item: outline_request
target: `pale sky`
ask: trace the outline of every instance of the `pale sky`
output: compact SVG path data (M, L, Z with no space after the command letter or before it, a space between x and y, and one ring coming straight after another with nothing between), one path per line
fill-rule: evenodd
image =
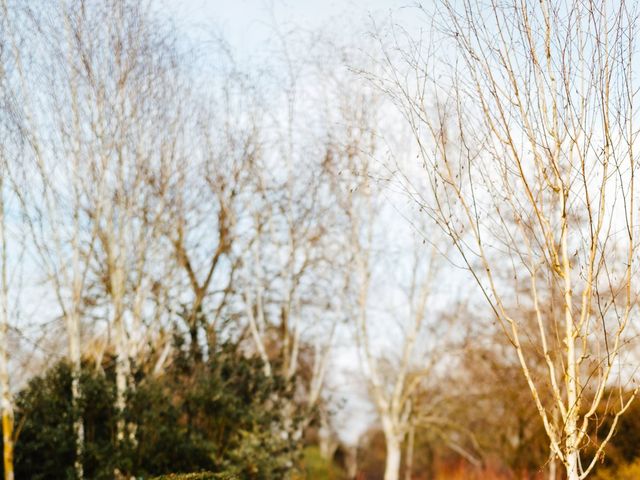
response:
M293 26L312 30L327 26L345 25L345 36L357 35L366 31L369 18L388 18L392 12L394 17L401 16L406 20L416 16L416 10L402 8L417 3L411 0L225 0L159 0L179 26L194 35L199 29L206 30L213 29L222 35L241 56L259 51L262 44L271 34L276 23L282 29Z

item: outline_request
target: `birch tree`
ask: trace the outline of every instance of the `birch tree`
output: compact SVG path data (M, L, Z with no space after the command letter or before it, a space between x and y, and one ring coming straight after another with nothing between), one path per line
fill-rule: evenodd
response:
M8 243L5 200L5 183L8 176L8 170L4 154L0 154L0 193L0 383L2 414L3 452L4 478L10 480L14 480L13 457L14 425L14 413L10 381L9 350L9 342L8 337L10 324L9 319L9 281L8 274L9 270L8 261Z
M9 91L6 72L10 64L8 51L10 52L7 20L5 16L0 26L0 84L3 90L2 101L2 123L3 141L0 147L0 385L3 445L3 456L4 476L5 480L14 480L13 454L14 430L14 411L10 380L9 330L10 326L9 291L8 239L7 230L6 201L9 184L9 164L7 156L7 131L4 126L11 116L10 103L7 95ZM2 9L6 12L5 4Z
M146 302L157 277L163 276L162 268L153 269L151 261L161 259L157 241L169 197L152 195L153 190L164 190L172 174L180 136L179 109L175 86L179 78L169 41L161 25L154 23L149 4L117 0L76 13L65 11L74 44L73 57L79 59L77 70L89 86L88 118L82 124L94 149L85 161L91 168L90 183L104 186L89 193L86 209L90 224L96 233L97 241L92 265L105 299L116 357L116 408L122 413L126 403L126 390L133 387L131 363L144 340L144 319ZM135 429L131 426L126 433L124 423L119 421L117 439L135 441Z
M129 336L124 323L134 324L139 335L147 295L153 282L148 274L148 260L154 252L149 243L164 208L161 203L148 203L154 199L145 190L153 182L162 183L165 173L165 159L172 157L176 135L169 117L167 71L173 67L161 27L154 31L148 5L135 2L115 1L100 5L72 5L64 2L36 11L25 9L11 11L16 57L16 94L20 100L20 127L26 138L22 153L25 157L22 179L25 186L22 200L34 250L46 278L50 281L68 332L69 354L73 372L72 395L74 406L78 406L81 396L79 379L82 354L82 319L91 311L99 316L106 306L111 314L117 357L118 406L122 411L130 374L129 360L137 345ZM76 477L82 478L83 435L84 427L80 413L73 426L76 438ZM110 303L94 302L96 292L101 289Z
M424 172L422 179L405 177L407 190L450 238L514 350L548 437L552 456L564 465L568 480L584 479L592 472L614 432L619 417L628 409L638 389L631 386L636 367L628 362L629 325L638 313L637 160L635 155L637 84L633 68L636 60L635 33L637 22L635 6L625 2L521 1L479 3L439 1L437 13L427 13L436 28L428 46L422 39L410 38L400 49L405 59L398 66L390 49L385 49L386 79L377 79L397 103L415 135ZM527 301L536 313L536 336L526 336L517 303ZM544 359L546 374L542 379L532 375L528 342L533 342ZM598 425L597 409L605 404L614 421L597 438L591 434ZM549 316L543 307L555 287L561 292L560 314ZM428 184L436 202L426 202L418 193L421 180ZM586 444L598 445L590 458L580 455ZM516 295L524 285L529 300ZM552 392L548 400L540 392L545 389Z
M3 2L5 20L10 27L11 43L14 60L13 92L17 101L17 126L24 139L16 153L22 158L17 194L24 212L25 224L36 261L44 278L51 287L67 332L69 361L72 367L71 397L74 410L73 427L76 448L75 473L77 478L83 478L84 425L80 414L81 323L89 265L90 251L94 246L95 232L85 228L83 210L87 185L84 181L87 173L82 162L82 144L79 138L79 102L66 102L70 98L78 99L79 82L75 75L64 76L65 67L72 68L67 54L68 38L63 35L64 29L49 30L49 24L21 4L14 4L12 10ZM42 55L26 55L24 51L37 46L43 48ZM42 44L44 30L48 33L47 41L58 40L54 43ZM51 10L45 9L51 16L47 20L61 19ZM33 75L40 75L40 83L33 83ZM100 182L90 186L100 191Z
M347 259L343 266L346 280L342 294L347 297L343 305L350 318L361 367L384 435L386 450L384 479L391 480L399 479L403 443L410 432L414 413L413 397L434 363L424 347L425 328L434 314L427 306L432 294L432 282L436 268L435 258L423 244L422 231L417 232L400 220L393 204L393 194L389 188L387 168L374 160L378 147L381 151L385 145L378 116L382 110L380 99L364 85L357 102L346 100L340 105L344 132L335 136L328 150L325 167L334 174L332 188L337 208L341 209L346 220L342 242ZM404 239L393 246L390 241L390 230L395 238Z
M416 234L397 235L397 238L413 238L414 242L403 242L407 249L415 248L413 256L403 249L400 253L379 240L380 219L375 219L375 224L363 225L364 216L352 212L350 216L354 224L352 234L353 261L356 266L352 281L357 292L354 308L356 342L362 367L384 436L386 449L384 479L391 480L399 479L403 445L408 440L406 457L410 468L412 449L411 441L417 426L428 428L428 422L445 424L445 419L433 420L439 413L435 411L426 416L427 405L420 405L419 394L442 358L447 344L446 325L434 304L435 278L437 274L437 257L434 251L424 247L422 235ZM387 341L380 340L382 330ZM397 303L396 297L403 298L402 303ZM398 226L394 232L398 233L402 229ZM380 260L384 258L389 259L389 263ZM443 330L433 327L441 325Z
M332 92L336 79L325 77L319 58L329 52L334 53L334 47L320 40L313 47L309 39L296 37L297 43L284 35L279 35L277 72L270 71L274 84L264 107L268 120L262 127L259 160L252 173L254 187L253 202L248 223L249 247L239 274L243 280L242 297L250 337L258 354L262 357L268 374L277 372L290 381L296 376L307 415L303 428L312 420L311 414L320 403L338 323L345 318L339 300L344 281L343 270L345 256L341 251L345 222L329 186L336 175L327 161L330 150L344 148L331 140L341 128L355 129L353 119L343 116L340 107L346 97L340 92Z

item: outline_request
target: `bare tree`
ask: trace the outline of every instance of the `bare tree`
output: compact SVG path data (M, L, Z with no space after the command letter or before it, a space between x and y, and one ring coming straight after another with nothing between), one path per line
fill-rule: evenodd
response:
M10 381L8 342L9 322L9 294L8 263L8 252L5 210L5 180L8 173L5 159L3 155L0 159L0 280L0 388L1 394L3 442L4 480L14 480L13 461L14 413Z
M401 252L395 252L374 236L370 238L371 244L362 242L362 232L353 232L354 262L357 267L353 281L358 290L356 309L356 341L371 397L379 418L386 445L385 470L385 480L399 479L403 443L411 438L416 426L426 427L439 412L433 411L427 419L425 411L428 404L420 404L418 396L424 384L434 373L435 367L444 357L444 347L448 342L446 333L447 325L436 308L434 280L437 274L437 255L432 249L430 258L425 259L422 235L409 233L398 237L413 238L415 255L402 258L412 246L404 246ZM397 295L403 298L402 306L393 300ZM411 445L407 445L407 458L411 458ZM402 229L398 226L394 229L396 234ZM366 229L376 229L374 225Z
M238 71L229 59L218 62L203 86L198 82L198 94L185 96L191 107L184 129L189 132L189 140L179 147L182 153L176 159L172 177L166 192L167 216L163 231L177 274L173 308L183 320L190 334L190 346L194 358L203 358L203 344L200 334L204 330L207 349L214 352L218 335L223 328L223 320L235 318L233 304L238 295L237 270L253 239L243 227L251 214L256 186L254 178L259 170L261 116L258 103L247 76ZM228 69L224 62L232 64Z
M8 335L10 326L9 291L8 241L5 198L9 173L9 166L6 156L6 136L3 134L3 144L0 148L0 386L2 419L4 479L9 480L14 480L13 452L14 432L14 411L10 380L9 353ZM4 20L0 27L0 64L1 68L0 79L0 84L3 88L3 103L2 107L3 125L9 115L6 97L8 89L6 83L7 52L10 43L6 34L7 26L7 17L3 16ZM6 13L6 5L2 4L3 9Z
M147 266L154 252L151 242L165 207L145 190L166 181L166 163L173 154L177 135L174 121L166 113L173 107L166 92L174 85L166 81L173 66L168 41L161 28L153 28L148 4L115 0L101 5L71 5L63 1L36 12L28 8L12 12L15 57L16 94L20 100L20 128L24 136L22 180L24 186L21 198L35 255L46 278L51 284L68 332L70 361L72 365L72 398L75 412L74 431L76 438L76 477L82 478L84 425L79 411L83 321L87 323L91 310L99 316L108 305L95 301L95 295L102 288L102 297L109 300L117 357L118 408L122 410L129 376L129 360L138 345L125 329L128 322L139 336L147 297L153 283Z
M290 381L295 377L307 415L303 428L312 420L311 414L321 401L337 325L345 317L339 300L344 282L342 266L347 258L341 250L346 222L342 211L337 207L330 185L336 180L331 157L345 146L333 140L341 129L356 129L353 118L347 118L340 109L347 96L340 92L335 94L336 79L326 76L319 58L335 51L333 45L314 39L295 37L296 42L280 33L278 73L271 72L275 86L265 107L268 120L262 128L260 157L252 172L253 194L248 223L248 248L238 272L242 285L241 296L249 334L256 351L263 359L267 374L277 373ZM344 68L335 61L334 65L340 72Z
M336 224L325 194L321 157L316 157L316 164L307 164L304 180L299 174L294 186L293 171L289 172L283 184L275 178L261 177L253 218L254 232L251 247L253 262L247 262L248 271L243 295L251 336L258 352L262 355L267 371L271 371L271 362L277 358L281 375L290 380L300 371L305 343L313 348L313 359L306 392L309 409L313 408L319 399L327 367L329 348L339 315L332 309L331 282L338 283L332 268L332 252L335 244ZM313 332L314 339L306 332Z
M378 139L377 122L378 105L373 94L365 89L357 103L352 100L341 105L343 120L341 125L345 132L335 137L327 155L325 167L334 174L332 187L337 208L342 209L345 221L342 243L347 259L341 272L346 280L342 294L346 297L343 307L352 320L357 350L370 396L381 424L386 446L385 469L385 480L399 479L400 472L402 445L410 429L413 412L413 395L429 368L418 347L427 319L427 303L431 293L434 262L424 261L416 246L423 247L420 232L413 232L411 227L395 221L398 215L384 190L386 170L372 159ZM411 239L394 248L390 246L388 236L390 224L393 224L394 238ZM401 306L395 300L399 296L404 297ZM381 353L388 350L396 351L398 355Z
M72 67L67 64L62 29L47 39L58 37L60 49L47 49L44 56L23 55L23 49L33 48L44 39L40 35L49 26L24 5L15 5L11 11L4 2L5 21L11 22L10 29L15 64L14 93L21 103L17 113L18 127L25 140L18 152L23 160L19 178L21 182L17 191L24 214L34 253L45 279L51 284L67 331L69 360L72 366L72 401L75 417L73 423L76 449L75 470L77 478L83 478L84 425L79 413L81 350L81 319L88 267L88 253L92 248L96 233L84 228L82 210L87 185L82 183L83 173L79 138L74 142L67 141L79 130L78 103L60 101L76 94L79 87L76 76L66 77L63 86L59 83L62 66ZM42 91L32 83L32 76L43 73L39 87L52 87L51 95L42 100ZM49 130L55 127L58 120L65 126L54 135ZM100 189L99 183L90 187ZM58 162L61 157L66 160Z
M427 182L436 201L425 201L419 194L419 180L405 176L406 188L445 231L471 273L514 350L549 439L551 452L565 467L569 480L588 477L614 432L619 416L626 411L638 390L626 388L636 368L626 363L625 348L630 340L628 325L637 312L637 161L634 154L637 88L634 76L636 8L624 2L519 2L438 2L439 13L428 14L442 35L434 33L428 53L420 39L410 39L401 49L404 67L399 67L389 50L384 50L388 76L379 83L393 96L414 132ZM518 303L527 301L536 313L536 336L526 335ZM609 429L597 439L590 434L598 424L597 409L605 403L614 419ZM545 360L546 376L534 377L527 342L533 342ZM561 292L560 312L551 316L543 307L555 288ZM588 460L579 454L588 443L597 443L594 456ZM546 389L553 393L548 400L540 392ZM517 294L526 286L528 299ZM435 51L445 52L450 58L441 58Z
M170 39L160 25L154 23L149 4L116 0L81 12L80 17L67 13L74 43L73 58L80 59L76 69L87 83L90 93L88 109L90 116L81 125L87 131L94 150L85 161L91 168L90 183L104 186L89 193L86 209L88 219L96 233L97 243L93 258L97 283L105 300L116 356L116 407L120 413L125 407L127 389L133 388L131 363L144 340L144 324L145 306L157 278L163 276L159 238L169 197L151 193L165 190L175 167L178 141L181 137L175 85L179 76L175 66ZM123 420L118 423L118 439L123 440L126 434ZM129 439L135 442L135 427L128 430Z

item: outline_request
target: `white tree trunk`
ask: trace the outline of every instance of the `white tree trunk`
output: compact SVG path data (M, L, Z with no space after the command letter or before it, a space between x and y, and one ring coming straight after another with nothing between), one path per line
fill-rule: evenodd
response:
M568 222L566 214L563 214L561 241L561 253L564 282L564 308L566 333L565 334L565 342L567 349L566 357L567 415L565 422L565 440L567 475L567 480L579 480L578 422L578 413L580 406L580 396L578 380L579 375L576 354L576 338L581 334L576 329L573 315L572 294L573 293L571 279L572 269L569 261L567 228ZM561 198L563 211L566 209L567 197L564 193Z
M345 467L347 471L347 477L350 479L355 479L357 474L357 451L358 447L356 445L347 448L345 454Z
M75 439L75 456L74 467L77 479L82 480L84 476L83 469L84 431L83 417L78 410L80 405L81 389L80 381L81 373L80 323L77 311L74 311L68 320L67 326L69 346L69 356L71 364L72 386L71 390L72 396L72 404L74 415L73 428Z
M554 455L550 460L549 465L549 480L556 480L557 474L557 461Z
M579 480L580 476L578 468L578 463L579 457L578 459L579 452L574 449L574 451L567 454L567 480Z
M126 395L128 376L129 378L130 367L127 355L127 349L125 344L126 340L126 335L124 323L122 316L122 312L119 308L114 320L116 360L116 399L115 404L118 415L122 415L126 406ZM117 423L117 441L120 442L124 440L126 427L124 419L120 418Z
M384 480L399 480L401 460L401 444L396 435L393 434L389 435L385 434L386 446L386 456Z
M2 415L3 447L4 476L5 480L14 480L13 463L13 427L14 423L13 408L9 386L8 355L6 346L8 326L4 317L0 329L0 389L2 393L1 401ZM3 305L3 315L5 314Z
M7 265L7 247L5 231L4 202L3 180L1 176L5 173L0 171L0 228L1 258L0 311L0 382L2 421L4 478L10 480L14 480L13 455L13 441L14 415L12 398L10 389L9 372L8 335L9 325L9 313Z

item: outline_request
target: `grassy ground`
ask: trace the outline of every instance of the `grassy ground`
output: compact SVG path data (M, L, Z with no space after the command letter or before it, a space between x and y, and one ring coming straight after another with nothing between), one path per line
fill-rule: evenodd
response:
M297 480L309 479L328 480L343 480L347 478L345 472L336 465L328 461L321 456L318 447L308 447L304 450L303 471L293 478Z

